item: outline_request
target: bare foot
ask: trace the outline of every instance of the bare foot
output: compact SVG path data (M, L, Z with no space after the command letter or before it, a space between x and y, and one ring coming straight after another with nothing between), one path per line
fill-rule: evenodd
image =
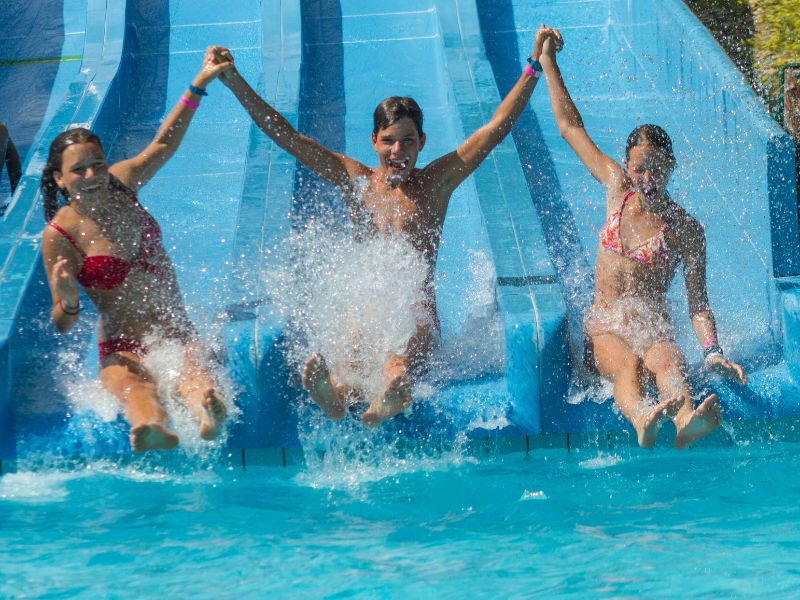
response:
M137 426L131 429L130 438L132 449L137 452L145 452L149 450L170 450L176 447L179 442L178 436L161 425L156 423L151 423Z
M722 422L721 410L717 400L717 394L711 394L681 422L676 419L676 425L677 433L675 441L675 447L679 449L684 449L699 439L716 429Z
M637 432L638 442L641 448L651 448L656 442L658 431L665 420L672 418L676 415L683 400L679 397L666 399L650 409L642 415L634 425Z
M312 398L321 408L328 417L334 420L339 420L344 416L345 406L343 398L341 398L331 380L330 372L323 356L316 352L306 363L302 375L302 385L310 393Z
M383 396L374 400L362 417L362 423L368 427L376 427L386 420L402 412L411 402L411 395L408 381L400 375L390 382Z
M203 412L201 416L199 434L202 439L212 441L217 436L226 417L227 413L226 407L213 388L209 388L205 393L202 403Z

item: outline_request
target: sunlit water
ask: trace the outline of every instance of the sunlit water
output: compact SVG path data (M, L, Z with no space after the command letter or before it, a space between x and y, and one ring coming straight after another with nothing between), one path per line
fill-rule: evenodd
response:
M39 465L0 477L0 596L151 597L156 594L183 597L338 597L388 595L393 597L622 596L652 597L773 596L795 592L800 582L799 480L800 446L785 443L761 446L646 452L627 447L613 452L549 450L500 457L470 458L457 451L409 457L393 466L357 468L357 459L348 475L332 466L211 468L199 460L143 461L120 464L103 462L57 467Z

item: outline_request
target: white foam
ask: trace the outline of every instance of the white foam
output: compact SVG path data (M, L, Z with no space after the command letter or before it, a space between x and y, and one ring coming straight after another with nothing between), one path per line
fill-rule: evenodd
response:
M579 466L584 469L603 469L614 466L620 463L623 459L617 455L613 454L606 454L601 452L595 457L584 460L579 463Z
M59 473L19 472L4 475L0 480L0 499L28 503L40 503L61 502L68 497L67 483L79 475L71 473Z
M522 495L520 499L521 501L536 500L548 500L547 496L543 490L535 491L531 491L525 490Z

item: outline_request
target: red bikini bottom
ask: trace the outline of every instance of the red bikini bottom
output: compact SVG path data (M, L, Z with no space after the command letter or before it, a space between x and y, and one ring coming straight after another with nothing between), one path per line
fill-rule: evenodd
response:
M131 352L140 356L144 356L147 352L147 350L140 341L134 339L118 338L98 342L99 362L101 369L105 360L111 355L117 352Z

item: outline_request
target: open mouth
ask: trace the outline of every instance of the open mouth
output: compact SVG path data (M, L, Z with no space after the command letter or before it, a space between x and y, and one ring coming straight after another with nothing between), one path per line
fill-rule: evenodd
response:
M410 162L410 158L405 158L399 160L387 159L386 163L389 168L399 171L405 170L408 166Z

